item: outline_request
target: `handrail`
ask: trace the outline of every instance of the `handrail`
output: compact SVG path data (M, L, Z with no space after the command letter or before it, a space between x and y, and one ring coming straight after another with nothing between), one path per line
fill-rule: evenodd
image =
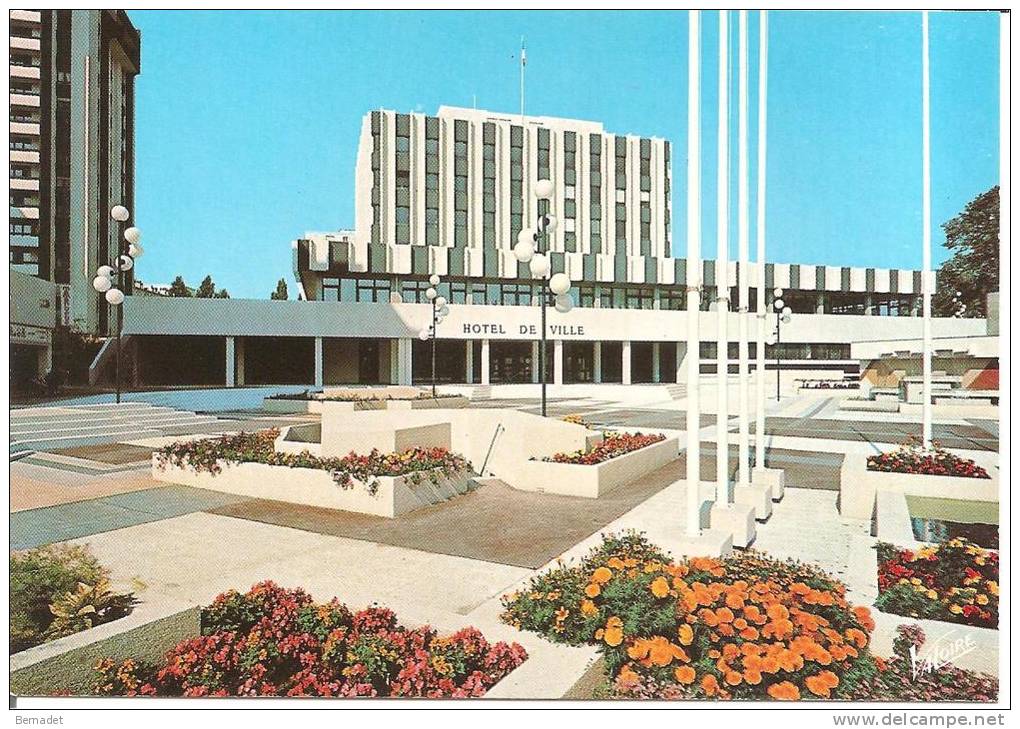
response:
M494 433L481 468L479 474L480 476L484 476L486 467L493 447L496 439L499 435L500 431L504 429L501 423L497 423Z

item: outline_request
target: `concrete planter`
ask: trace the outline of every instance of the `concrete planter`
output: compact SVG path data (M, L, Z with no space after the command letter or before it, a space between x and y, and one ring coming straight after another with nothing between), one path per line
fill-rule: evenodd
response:
M796 387L796 394L802 396L833 397L849 393L857 393L860 388L834 388L804 387Z
M659 442L595 465L565 464L537 460L520 462L518 471L508 481L513 487L523 490L596 498L622 485L628 484L675 459L679 451L678 437L672 437Z
M847 411L884 412L898 412L900 408L899 400L873 400L850 398L842 400L839 404L839 409Z
M462 396L446 396L435 399L430 398L412 399L368 399L356 401L331 400L320 398L299 399L279 398L264 398L262 409L267 412L287 414L322 414L324 402L336 410L344 410L352 412L356 410L419 410L430 409L463 408L468 406L469 398Z
M887 657L893 655L893 643L898 625L916 625L924 631L926 639L919 652L919 660L929 656L937 658L948 649L946 656L956 667L987 673L994 676L999 675L999 630L992 628L976 627L953 622L914 618L878 610L873 604L878 595L878 561L873 539L859 538L852 543L849 559L848 571L856 576L862 586L857 593L850 596L852 602L870 605L876 627L871 636L870 649L874 654ZM912 545L896 544L907 548Z
M322 404L321 400L313 399L293 399L271 398L263 398L263 405L262 409L266 412L285 414L321 414L322 410Z
M370 493L366 484L354 480L349 488L343 489L335 483L330 472L321 469L293 468L255 463L218 462L222 470L217 474L169 465L161 468L153 455L152 478L161 481L250 497L367 514L391 518L427 505L438 503L468 491L472 482L469 471L462 471L447 478L438 472L421 472L399 476L381 476L376 478L377 490L375 494Z
M845 457L840 475L840 488L839 507L842 517L869 520L875 515L877 496L880 491L892 491L900 493L943 498L984 501L999 501L999 477L993 455L975 460L990 474L990 479L909 474L867 470L867 456L858 454L850 454Z

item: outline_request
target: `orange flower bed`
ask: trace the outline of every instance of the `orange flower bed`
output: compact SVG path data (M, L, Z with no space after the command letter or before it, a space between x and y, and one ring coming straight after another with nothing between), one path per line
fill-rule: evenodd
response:
M812 568L748 553L724 560L703 558L676 563L640 555L604 553L574 569L580 589L562 588L557 595L577 595L572 603L557 599L557 625L578 625L576 640L599 644L618 695L645 694L649 686L668 687L671 694L681 698L813 700L849 697L877 669L867 647L874 624L867 608L848 605L843 584ZM507 614L516 625L528 619L516 614L515 598L509 597ZM565 584L565 575L554 579Z

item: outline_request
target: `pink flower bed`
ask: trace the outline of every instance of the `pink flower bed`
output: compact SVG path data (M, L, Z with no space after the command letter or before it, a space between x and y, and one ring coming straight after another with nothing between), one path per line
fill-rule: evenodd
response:
M551 462L586 465L595 465L619 456L629 453L665 440L665 436L661 434L646 434L606 433L602 442L588 449L569 453L558 453L542 460Z
M169 651L159 666L129 660L118 663L106 658L96 665L98 676L92 692L106 696L334 696L479 697L528 658L519 644L488 643L477 629L469 627L443 638L428 626L409 629L398 624L395 614L385 607L371 607L354 613L336 600L317 605L302 589L284 589L268 581L253 586L248 593L225 592L201 612L201 635L182 642Z

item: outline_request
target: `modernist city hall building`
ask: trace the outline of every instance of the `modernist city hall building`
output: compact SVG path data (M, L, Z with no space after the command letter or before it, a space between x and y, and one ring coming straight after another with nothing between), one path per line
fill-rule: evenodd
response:
M565 315L548 309L548 380L557 383L626 383L683 381L686 260L671 257L671 144L665 140L607 133L600 123L442 107L435 116L374 111L364 116L357 160L355 229L307 234L292 243L295 274L303 302L132 297L125 303L125 329L135 347L134 376L140 384L268 384L413 383L431 379L431 344L417 335L431 323L432 309L425 296L430 274L442 278L437 291L450 302L450 313L438 327L437 378L441 382L485 384L537 382L541 284L511 251L521 228L534 226L539 211L531 188L542 178L554 182L551 211L559 221L547 244L553 270L570 276L575 307ZM795 315L782 329L780 344L768 348L769 364L837 378L859 370L850 353L850 342L921 337L919 271L768 263L764 283L769 293L778 286ZM731 264L722 283L713 261L704 261L703 331L715 333L717 286L728 286L734 303L739 275L747 275L752 290L760 284L754 265L746 272ZM983 320L935 320L935 334L984 334ZM715 343L702 343L703 372L714 371ZM736 339L736 313L730 330Z

